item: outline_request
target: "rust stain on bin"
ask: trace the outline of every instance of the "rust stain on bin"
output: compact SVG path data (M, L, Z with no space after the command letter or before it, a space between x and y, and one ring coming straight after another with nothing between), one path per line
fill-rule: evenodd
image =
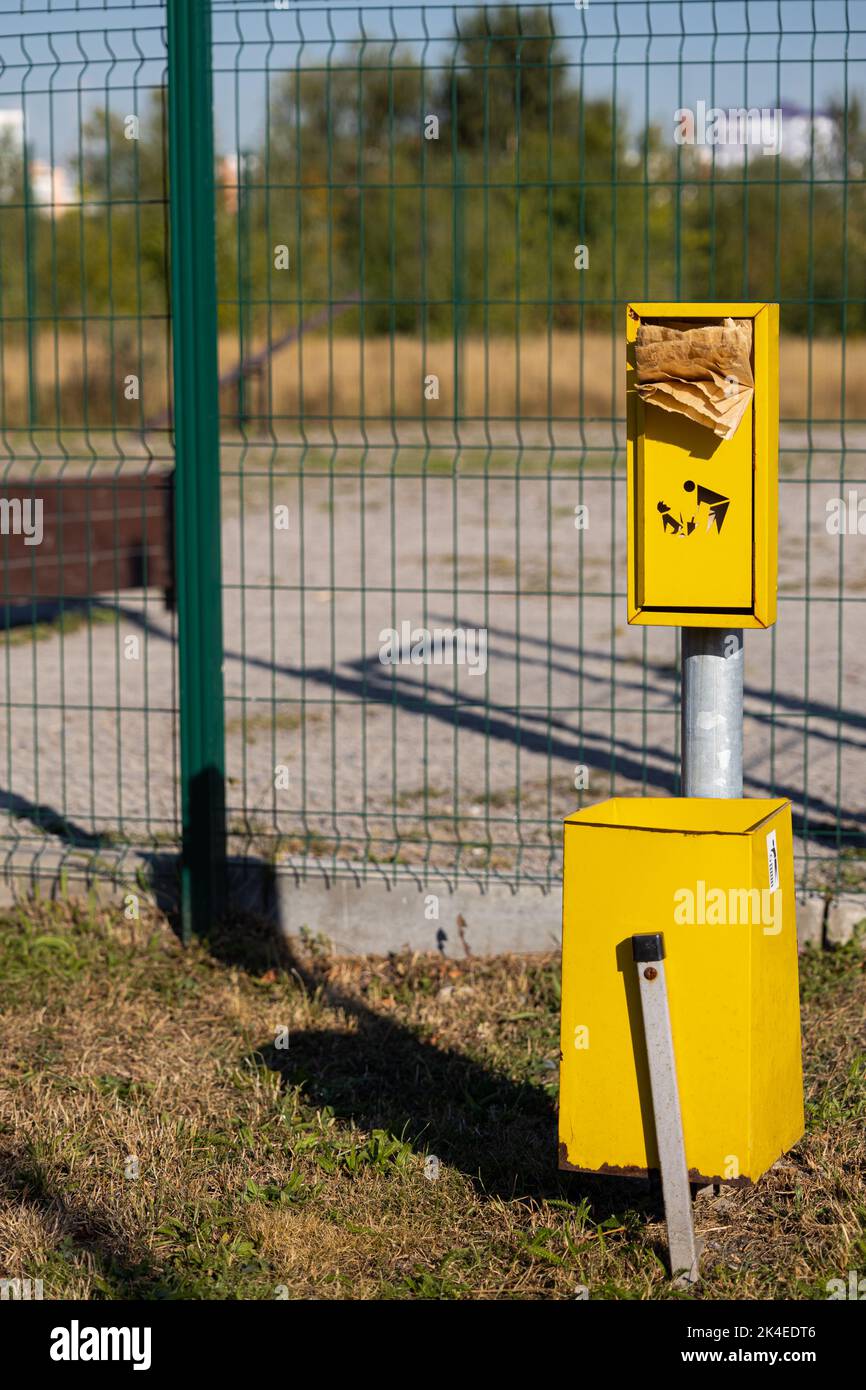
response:
M629 1165L625 1166L604 1163L597 1169L589 1169L573 1164L569 1161L565 1142L560 1142L559 1147L559 1168L570 1172L581 1173L591 1176L605 1176L615 1178L635 1178L646 1179L659 1176L659 1170L655 1168L643 1168ZM700 1173L697 1169L691 1168L688 1173L690 1183L701 1186L722 1185L729 1187L753 1187L753 1180L747 1176L740 1176L733 1178L720 1175L707 1175Z

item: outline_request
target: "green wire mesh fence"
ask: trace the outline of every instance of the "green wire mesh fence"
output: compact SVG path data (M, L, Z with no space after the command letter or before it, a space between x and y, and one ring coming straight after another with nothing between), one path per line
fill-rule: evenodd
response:
M864 669L863 454L866 437L866 163L864 6L850 3L568 3L514 6L215 3L211 6L221 468L221 538L228 851L307 876L558 884L562 816L604 795L678 791L678 644L675 630L629 629L625 620L623 308L629 299L759 299L781 303L782 419L779 624L746 641L746 794L791 796L802 882L856 886L863 863L866 724L857 696ZM60 2L5 6L0 214L3 447L7 478L107 480L119 499L124 480L153 531L146 478L172 467L164 7ZM122 843L149 855L179 835L175 624L146 573L129 585L122 576L38 627L35 605L5 631L4 757L9 843L90 851ZM746 142L707 139L708 119L741 108L760 113ZM683 142L682 111L693 112L698 139ZM155 567L160 547L150 534L143 555ZM127 659L124 642L140 635L139 658Z
M164 151L165 17L159 7L115 7L111 14L70 5L5 3L0 8L0 441L3 520L0 559L3 610L0 754L6 873L47 878L86 863L136 866L140 851L176 844L178 821L176 660L171 533L173 451L168 429L145 431L147 413L169 399L168 209ZM15 533L15 506L43 507L38 545Z

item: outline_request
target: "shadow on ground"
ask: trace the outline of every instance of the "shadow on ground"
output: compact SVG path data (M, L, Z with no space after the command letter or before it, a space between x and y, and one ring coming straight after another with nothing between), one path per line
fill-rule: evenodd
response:
M172 1299L184 1296L175 1279L165 1280L160 1270L135 1242L110 1219L100 1207L66 1198L60 1185L49 1183L38 1164L26 1152L13 1149L0 1150L0 1187L6 1194L13 1195L21 1206L31 1210L57 1231L56 1257L71 1264L75 1257L81 1257L94 1271L104 1297L114 1299L145 1297L149 1299Z
M283 1088L300 1087L304 1102L316 1108L330 1107L338 1119L367 1131L382 1129L460 1170L488 1197L579 1201L586 1196L595 1222L632 1208L660 1216L660 1195L654 1182L563 1173L557 1169L557 1117L555 1100L543 1086L517 1080L473 1055L420 1038L412 1028L378 1011L357 994L333 986L326 963L302 957L281 941L268 923L253 919L216 934L208 944L216 958L257 975L275 968L288 969L311 995L317 993L346 1016L346 1027L292 1030L289 1049L277 1049L269 1039L244 1060L279 1074Z

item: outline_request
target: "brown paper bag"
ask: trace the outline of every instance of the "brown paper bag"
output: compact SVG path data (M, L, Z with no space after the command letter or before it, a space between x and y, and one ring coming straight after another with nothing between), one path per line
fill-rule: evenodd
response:
M733 436L753 396L754 382L750 364L752 320L726 318L718 325L690 326L689 320L669 320L662 324L640 324L636 341L637 390L644 401L675 413L680 413L712 429L720 437L728 439Z

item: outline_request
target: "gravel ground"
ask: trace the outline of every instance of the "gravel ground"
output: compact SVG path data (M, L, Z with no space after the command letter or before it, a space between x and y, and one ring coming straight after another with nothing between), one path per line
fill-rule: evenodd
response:
M275 451L250 451L226 481L223 533L225 664L229 813L237 846L283 858L312 854L496 872L503 877L557 874L560 821L576 806L575 767L589 770L584 803L618 793L670 794L677 766L676 633L627 627L624 592L624 477L603 454L579 476L566 458L552 476L531 466L515 481L513 456L494 455L488 478L468 454L456 478L435 458L426 480L411 475L397 451L370 454L364 476L342 456L334 472L314 462L301 480L285 474L290 456L277 453L273 486L262 476ZM178 821L175 623L156 592L102 599L95 622L30 640L30 629L14 629L4 651L0 735L0 801L23 850L44 840L32 822L40 813L49 837L89 850L120 842L155 844L174 840ZM799 847L818 857L833 850L834 827L862 837L866 758L866 612L866 536L831 537L825 527L825 500L840 493L838 453L812 454L810 487L790 437L782 469L779 620L773 631L746 634L746 792L751 796L788 795L807 828ZM449 666L381 665L380 632L403 624L487 629L488 665L484 675ZM289 507L289 530L274 529L271 507ZM589 529L575 530L574 507L589 506ZM139 659L125 658L125 638L141 639ZM273 786L276 765L288 769L288 788Z

